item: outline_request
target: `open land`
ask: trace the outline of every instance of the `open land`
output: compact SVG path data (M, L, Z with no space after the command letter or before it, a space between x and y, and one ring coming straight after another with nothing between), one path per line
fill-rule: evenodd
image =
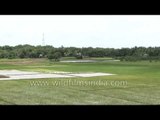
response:
M156 104L160 104L160 62L155 62L143 61L137 62L115 61L105 61L103 58L103 62L53 62L46 59L0 59L0 71L1 76L0 85L0 104L23 104L27 105L52 104L68 105L69 104L92 105L96 104L105 105L134 105L141 104L145 105ZM13 79L13 77L19 76L31 76L35 74L44 76L46 75L64 76L62 77L49 77L45 78L39 77L37 79L33 78ZM102 74L107 74L100 77L98 74ZM21 72L16 74L13 72ZM94 73L94 76L90 76L90 75ZM114 75L107 75L109 73ZM3 78L7 76L9 78ZM97 58L94 60L98 60ZM66 75L67 77L63 77Z

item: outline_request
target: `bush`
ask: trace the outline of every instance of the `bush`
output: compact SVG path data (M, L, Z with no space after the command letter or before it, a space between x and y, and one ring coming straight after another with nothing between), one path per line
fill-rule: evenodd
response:
M82 54L81 56L76 56L77 59L83 59L83 58Z
M83 59L83 57L81 53L78 53L74 56L78 59Z
M50 53L47 57L48 59L53 60L54 58L55 61L59 61L61 57L61 53L60 52L56 52L54 53Z

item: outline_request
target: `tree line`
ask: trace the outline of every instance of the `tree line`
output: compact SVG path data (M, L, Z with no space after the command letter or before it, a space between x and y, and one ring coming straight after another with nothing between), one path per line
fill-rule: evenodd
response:
M112 48L102 48L96 47L98 48L86 47L81 48L73 47L63 47L63 46L56 48L52 46L48 45L44 46L34 46L26 44L27 45L8 46L9 45L1 46L0 47L0 58L7 58L11 59L16 58L45 58L59 60L60 57L75 57L78 59L83 59L83 57L111 57L116 59L120 59L121 61L125 60L126 61L148 60L151 62L151 61L156 60L154 61L160 60L160 47L141 47L125 48L118 49Z

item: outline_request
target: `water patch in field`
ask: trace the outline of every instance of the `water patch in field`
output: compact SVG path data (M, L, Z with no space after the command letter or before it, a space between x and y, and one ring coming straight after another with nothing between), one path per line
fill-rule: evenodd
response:
M14 70L0 70L0 75L4 76L8 76L10 78L0 78L0 80L10 80L25 79L30 79L45 78L63 78L78 77L89 77L104 76L113 75L115 74L105 73L80 73L68 72L58 71L54 71L51 73L35 72L26 71Z

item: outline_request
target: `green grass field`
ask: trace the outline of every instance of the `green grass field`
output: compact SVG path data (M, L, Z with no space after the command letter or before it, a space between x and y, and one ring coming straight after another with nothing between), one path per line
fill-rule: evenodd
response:
M91 63L68 63L52 62L45 59L9 59L0 59L0 70L10 70L12 69L30 71L36 71L47 72L54 71L77 72L103 72L117 74L112 76L107 76L84 78L80 77L78 78L62 78L43 79L25 80L20 80L0 81L0 104L4 104L37 105L41 104L44 105L48 104L69 105L67 104L93 105L97 104L104 105L132 105L142 104L146 105L155 104L160 104L160 62L151 62L146 61L138 62L126 62L114 61ZM57 85L52 84L58 81L61 83L65 83L66 81L81 82L85 83L85 85L63 85L65 84ZM108 83L104 85L88 85L92 82L97 82ZM110 59L109 57L105 59ZM94 59L98 60L97 58Z

